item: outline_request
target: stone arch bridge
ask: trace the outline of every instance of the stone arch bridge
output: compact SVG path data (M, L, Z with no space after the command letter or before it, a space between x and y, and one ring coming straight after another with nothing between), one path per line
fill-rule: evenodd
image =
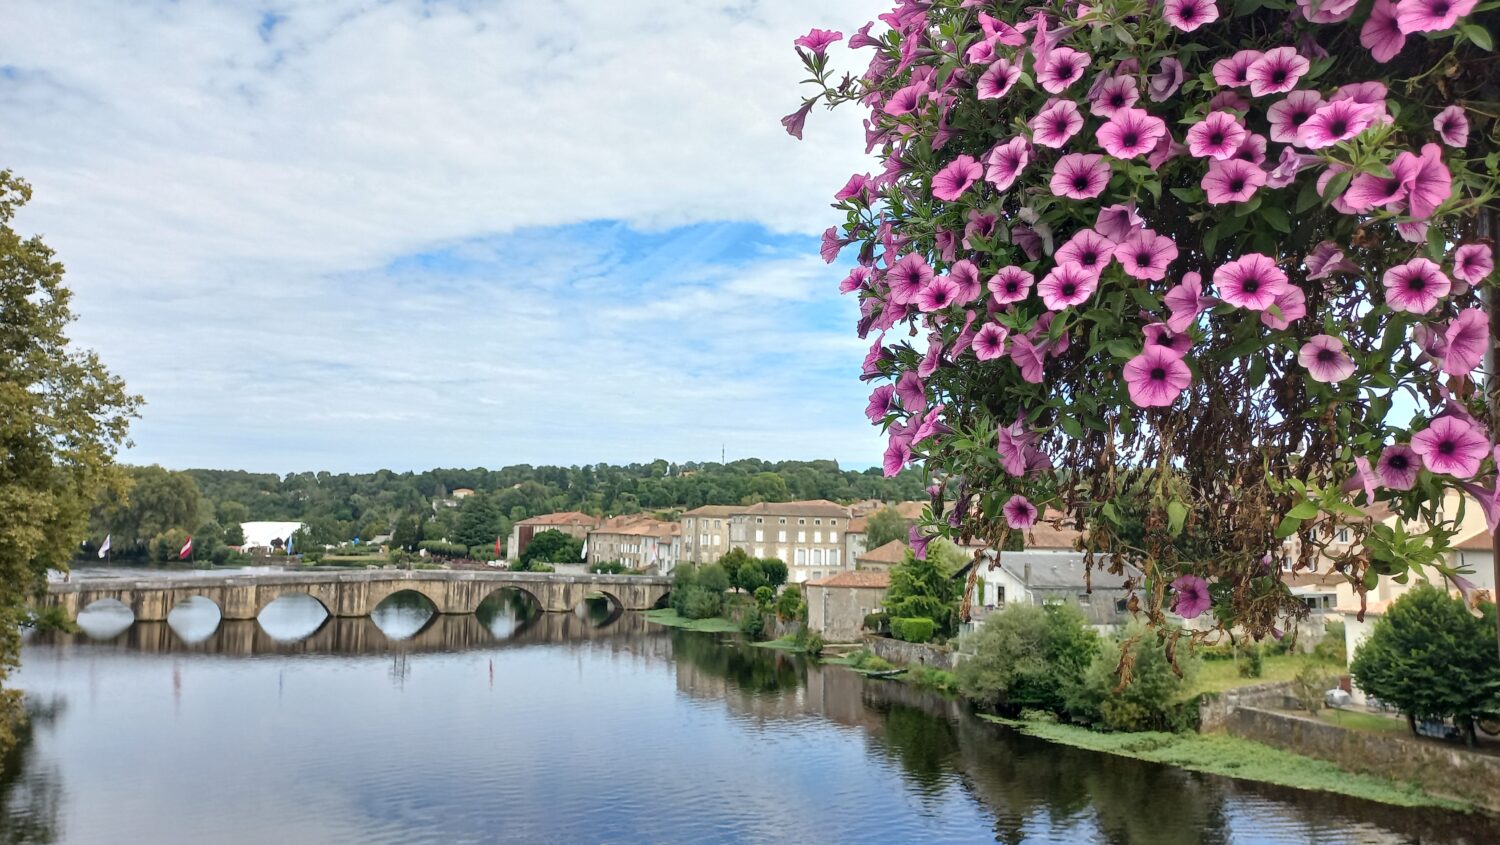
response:
M224 620L254 620L267 605L284 595L308 595L319 601L332 617L368 617L379 603L397 592L412 591L427 597L441 614L472 614L486 597L499 589L512 588L528 594L547 612L569 612L589 596L601 593L625 610L645 610L662 605L670 590L671 577L663 576L428 570L365 570L164 578L78 580L48 584L47 604L61 606L73 617L97 600L114 599L129 607L137 621L164 621L174 606L191 597L200 596L217 604Z

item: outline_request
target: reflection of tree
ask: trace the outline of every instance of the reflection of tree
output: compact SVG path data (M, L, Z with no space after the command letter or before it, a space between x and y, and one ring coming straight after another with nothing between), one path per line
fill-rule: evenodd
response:
M54 764L46 764L46 770L38 770L38 761L34 756L33 739L35 730L50 728L66 706L63 698L58 697L48 700L27 699L28 720L15 730L16 743L0 762L0 843L7 845L36 845L58 841L60 837L60 811L63 792L60 774Z
M915 786L926 796L940 794L950 781L954 758L960 749L953 726L946 720L912 707L897 705L889 708L884 715L884 749L900 764Z
M673 652L679 664L688 666L710 677L725 680L738 689L752 693L765 694L798 688L804 682L806 670L802 660L796 656L775 650L729 645L714 636L696 632L677 630L672 634Z

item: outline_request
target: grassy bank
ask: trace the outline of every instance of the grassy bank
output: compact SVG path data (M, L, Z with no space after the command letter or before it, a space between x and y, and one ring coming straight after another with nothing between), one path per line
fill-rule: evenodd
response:
M1317 665L1327 676L1347 674L1347 670L1342 663L1330 663L1318 660L1311 655L1298 654L1294 655L1269 655L1263 658L1261 675L1254 677L1244 677L1240 675L1236 662L1232 660L1202 660L1191 679L1191 687L1184 691L1184 698L1190 698L1204 692L1219 692L1243 686L1277 682L1290 681L1308 664Z
M701 632L719 633L736 632L740 630L739 626L731 620L720 617L693 620L680 616L675 609L669 608L646 611L646 617L649 621L666 626Z
M1433 807L1456 810L1472 810L1471 804L1435 797L1414 786L1382 778L1349 772L1334 764L1233 737L1216 735L1152 733L1103 733L1076 726L1042 722L1018 721L983 714L983 718L1009 726L1027 735L1078 748L1175 766L1183 769L1301 789L1330 792L1403 807Z

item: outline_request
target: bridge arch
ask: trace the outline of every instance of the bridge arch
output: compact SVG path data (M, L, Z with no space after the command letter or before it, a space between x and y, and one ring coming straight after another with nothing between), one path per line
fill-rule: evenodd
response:
M257 623L264 632L274 640L285 642L295 642L304 640L318 633L334 616L326 602L311 592L292 588L279 591L274 595L259 601L255 617ZM320 613L312 612L314 605Z
M136 622L136 615L132 608L119 597L109 596L101 596L87 601L78 611L75 620L82 632L91 639L100 640L109 640L118 637L130 628Z
M533 627L546 615L545 607L535 593L516 583L499 583L483 595L475 605L474 615L478 622L488 630L492 636L503 640L512 638Z
M393 640L405 640L414 638L430 627L442 615L438 604L422 590L408 587L392 591L371 608L370 618L386 637Z
M166 624L184 644L191 645L205 641L217 631L224 618L223 608L210 597L199 593L190 593L182 595L175 595L166 615Z

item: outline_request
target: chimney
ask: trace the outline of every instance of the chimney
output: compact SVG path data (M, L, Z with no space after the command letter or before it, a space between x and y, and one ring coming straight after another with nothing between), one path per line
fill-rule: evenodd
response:
M1024 565L1023 576L1023 580L1026 585L1030 586L1032 579L1032 567L1031 563L1027 563Z

